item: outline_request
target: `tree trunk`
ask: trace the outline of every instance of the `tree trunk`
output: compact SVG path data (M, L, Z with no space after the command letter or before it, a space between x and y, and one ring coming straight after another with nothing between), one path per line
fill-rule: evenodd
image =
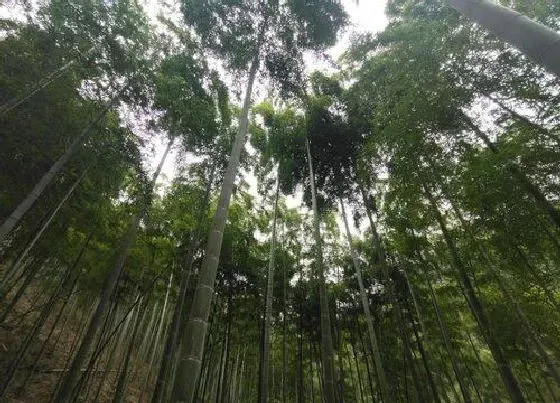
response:
M240 361L240 349L238 345L235 361L233 373L228 391L228 402L235 403L236 401L236 394L237 382L239 375L240 367L239 369Z
M187 290L191 274L195 254L202 230L202 222L207 211L215 172L217 167L217 163L213 162L197 219L197 226L194 234L191 238L188 248L187 256L182 271L179 292L173 314L165 344L155 388L153 392L151 402L158 403L165 400L168 382L175 376L172 372L176 358L176 353L179 336L183 330L187 319L183 313L186 312L187 302Z
M304 357L303 356L303 302L303 295L299 300L299 308L298 333L298 379L297 383L298 391L298 403L303 403L305 399L304 379L303 364ZM303 286L303 269L300 265L300 253L298 250L297 255L297 265L300 266L300 275L299 280Z
M532 121L528 118L520 114L511 108L507 106L504 102L497 98L489 94L485 91L479 90L484 96L498 105L502 109L506 111L513 119L518 121L522 123L526 126L533 129L544 137L548 140L554 140L557 144L560 143L560 137L559 137L546 128Z
M95 310L98 301L94 300L88 310L82 314L79 323L79 327L77 332L70 331L66 343L71 346L68 352L68 357L65 361L64 368L64 372L66 372L71 364L72 357L74 352L78 346L79 342L86 330L89 322ZM58 402L57 397L65 377L61 375L58 380L53 392L49 400L52 403ZM69 315L68 319L71 319L71 315Z
M102 119L117 100L115 97L103 108L95 118L72 142L65 151L44 175L24 199L5 220L0 227L0 243L2 243L10 232L18 223L23 216L41 195L48 185L52 182L55 177L62 169L73 154L83 145L84 141L92 131L98 122Z
M493 275L498 283L499 287L506 298L510 303L527 332L538 354L545 364L550 374L559 387L560 385L560 375L554 363L549 355L545 346L543 345L539 335L532 327L526 315L519 305L506 284L499 274L493 268L489 270Z
M169 295L172 285L173 276L173 272L171 272L165 296L164 301L160 322L156 335L153 348L151 354L148 367L148 372L145 379L141 396L140 399L141 401L146 387L150 382L152 372L152 368L154 364L156 353L159 349L159 340L162 333L167 312L167 307Z
M238 402L242 403L244 401L242 398L242 387L243 385L242 380L244 379L245 367L245 360L247 349L245 349L243 355L243 359L241 360L240 373L238 379L236 391L235 398L234 402L237 403Z
M356 341L351 328L347 325L350 335L351 354L354 360L354 365L356 369L356 374L358 381L357 385L360 396L360 401L363 402L365 401L364 394L364 388L362 378L362 372L360 367L356 350ZM364 357L367 364L367 358L364 352Z
M51 213L48 218L41 226L41 227L27 245L22 253L18 257L16 261L12 267L12 270L16 270L23 261L27 255L41 237L44 232L50 225L62 207L74 191L84 177L87 171L87 169L82 172L82 173L76 180L61 200L56 207Z
M348 365L348 371L350 374L351 387L354 395L354 401L358 402L357 382L355 381L354 372L352 368L352 362L347 344L342 343L341 346L341 355L344 351Z
M209 326L208 337L206 341L205 350L203 354L202 365L201 370L204 374L204 363L206 360L206 365L205 378L200 377L195 391L195 402L198 397L202 387L202 392L201 399L204 400L206 388L211 371L213 353L214 347L217 343L218 339L215 333L217 333L216 326L217 318L218 316L216 312L219 305L217 301L213 301L213 311L210 317L210 322ZM208 352L208 348L210 351Z
M392 401L392 397L390 391L382 361L378 342L369 305L367 294L363 282L360 264L358 257L352 243L352 238L343 201L341 197L340 199L341 211L345 228L354 267L357 277L362 305L366 319L370 344L372 348L374 361L376 368L377 375L382 395L383 402L388 403Z
M276 188L275 193L271 240L269 256L269 260L267 281L264 324L263 333L263 339L262 356L260 361L259 390L259 403L268 403L268 375L270 348L270 331L272 316L272 308L274 284L275 256L277 227L277 214L280 182L279 177L280 167L278 167L278 174L276 180Z
M23 283L19 287L10 301L3 310L0 314L0 325L2 325L17 304L27 288L29 286L40 270L43 263L42 261L33 261L27 272L24 279ZM17 284L17 282L13 284L14 288ZM8 292L6 292L7 297Z
M287 285L286 266L284 261L282 265L283 281L283 319L282 323L283 331L283 348L282 383L282 402L286 403L287 395L287 384L288 364L288 360L287 329ZM282 235L282 250L284 250L284 238Z
M560 387L560 375L557 370L538 334L534 329L526 315L517 302L508 286L502 277L498 269L496 269L492 258L487 254L485 250L478 245L470 228L467 224L459 210L455 206L448 194L446 197L451 205L464 230L467 234L472 242L477 246L486 263L490 273L495 279L502 293L513 308L528 334L540 357L544 362L550 374ZM551 300L554 306L558 307L555 300L543 281L538 280L538 274L529 263L518 247L514 246L522 259L526 264L534 276L537 277L537 281L543 285L545 291Z
M127 387L128 376L129 372L129 365L132 355L133 348L136 344L136 338L140 327L142 311L146 310L148 298L146 298L146 302L138 305L135 317L134 322L131 338L128 342L128 345L123 364L123 368L119 376L117 385L115 390L115 394L113 398L113 403L120 403L123 401ZM142 298L139 294L138 298Z
M233 291L233 273L231 273L228 282L228 288L227 317L225 356L223 376L222 387L221 395L218 395L218 397L222 403L229 403L229 393L228 395L230 380L230 357L231 335L231 329L233 313L232 295Z
M544 403L547 402L540 390L540 389L533 376L525 360L523 363L525 371L535 391L538 396L540 401Z
M354 304L355 309L352 309L353 313L353 318L356 331L358 335L359 345L361 349L365 364L366 368L367 379L370 393L372 397L375 396L375 389L373 383L373 377L370 364L368 359L371 353L364 342L362 334L361 326L358 315L358 309L356 304ZM378 387L380 382L377 382Z
M106 278L104 283L99 293L99 298L95 312L90 321L79 348L73 360L69 370L66 374L57 395L56 401L71 401L81 368L85 362L92 344L100 326L106 311L110 304L111 297L116 289L129 249L133 246L140 222L146 213L149 201L145 205L138 208L131 221L118 251L112 267ZM152 194L156 180L160 173L164 162L173 143L171 139L154 174L150 186L150 199Z
M71 277L70 268L68 268L60 280L59 283L42 310L39 316L19 347L14 358L10 363L8 370L4 373L0 382L0 399L2 399L16 371L21 363L33 340L38 336L46 321L52 312L55 304L60 293L65 289L67 284Z
M206 366L206 371L203 383L198 385L199 391L201 388L200 400L204 402L206 394L212 367L213 359L214 348L217 343L213 339L215 338L212 332L211 328L208 340L211 342L209 346L208 359Z
M318 379L319 377L319 393L321 397L321 401L325 401L324 383L323 381L324 377L320 375L324 373L323 372L321 360L321 354L316 352L319 350L319 349L316 344L313 340L312 344L315 366L317 369L317 373L319 374ZM311 337L314 341L316 337L314 331L312 331L312 335Z
M416 400L422 403L426 401L415 364L415 358L413 355L409 337L408 332L405 321L403 317L403 308L401 302L397 300L396 303L396 314L401 335L405 357L405 369L408 361L410 364L410 368L414 386L416 393Z
M368 218L370 225L370 229L372 233L373 239L374 249L378 252L381 265L382 272L385 280L389 279L388 278L388 266L387 257L385 249L382 244L381 239L377 231L377 228L373 220L366 194L364 190L362 185L358 181L358 186L360 190L362 197L364 205L366 208L366 214Z
M457 272L459 280L466 294L468 303L473 315L485 337L487 343L489 347L505 386L513 402L520 403L525 401L517 380L508 361L499 345L492 334L486 314L476 294L468 274L453 240L447 229L444 219L439 210L433 196L424 183L424 192L430 203L443 235L446 244L451 254L453 266Z
M117 352L119 345L120 337L116 337L112 343L113 344L110 350L102 376L98 383L96 393L94 397L89 400L95 403L98 402L100 395L106 380L114 365L114 361L117 357ZM122 335L123 330L124 332L124 327L120 330L120 334L118 336Z
M315 250L315 269L318 274L320 305L321 354L322 359L323 381L323 391L325 403L336 403L335 384L334 357L329 306L324 273L322 249L322 242L320 228L320 219L318 214L314 173L309 141L306 139L306 147L309 170L312 200Z
M263 22L257 45L257 51L250 67L249 78L242 111L239 120L239 127L224 177L216 211L210 231L197 287L193 299L188 321L182 339L180 357L173 389L173 401L178 402L193 403L194 393L201 368L201 361L208 324L208 320L217 272L224 230L226 225L231 196L238 171L240 158L245 143L248 126L248 115L251 102L251 95L259 64L260 49L264 35L265 24Z
M436 296L431 283L427 275L426 269L424 268L426 280L428 285L433 306L445 347L451 361L452 367L458 382L465 403L471 403L472 401L468 389L465 384L460 370L449 338L446 324L443 316L439 308Z
M13 98L4 104L0 106L0 116L4 115L17 107L42 89L46 87L56 79L64 74L67 70L78 62L77 58L69 61L37 82L30 86L29 91L21 96ZM98 45L96 45L86 52L84 56L87 56L95 51Z
M429 385L432 392L433 400L438 403L440 402L440 400L433 376L428 360L427 354L420 336L417 325L411 312L409 308L410 304L409 299L405 295L404 301L406 309L406 313L405 320L408 319L411 325L416 342L416 345L420 354L424 369L428 378ZM411 295L413 295L413 292L408 281L408 276L405 274L407 281L408 290ZM416 310L418 318L421 323L421 320L417 310ZM416 304L414 308L417 308Z
M530 19L517 12L487 0L447 0L447 3L468 18L494 33L499 38L519 49L535 62L560 77L560 36L556 31Z
M336 339L338 355L338 368L339 378L337 386L338 386L337 390L339 398L339 403L344 403L345 400L344 395L345 375L344 370L343 353L343 346L342 327L337 317L336 311L333 316L334 324L334 329L336 329Z
M221 389L223 384L224 370L224 357L226 357L226 352L227 346L229 342L227 329L229 329L226 322L226 326L223 331L224 336L223 337L223 341L221 346L219 366L218 368L217 385L215 400L216 403L220 403Z
M314 378L314 374L313 365L314 357L312 345L313 342L311 332L309 335L308 352L309 350L309 372L310 382L311 402L314 403L315 401L315 397Z
M71 287L69 287L69 291L66 295L62 304L59 309L58 313L54 319L50 329L46 337L42 342L41 346L38 352L34 354L34 363L30 366L31 368L25 378L21 384L21 388L25 390L27 383L31 377L35 372L42 356L46 348L50 341L55 329L56 329L68 303L73 295L73 290L75 286L77 277L75 277ZM66 321L65 319L60 327L59 334L60 336L63 332ZM57 345L56 341L53 345Z

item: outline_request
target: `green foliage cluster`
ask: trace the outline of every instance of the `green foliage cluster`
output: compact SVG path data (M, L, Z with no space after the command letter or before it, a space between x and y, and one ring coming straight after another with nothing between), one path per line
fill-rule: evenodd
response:
M557 401L560 394L559 272L560 252L560 138L558 111L559 79L440 1L390 0L387 5L388 25L380 34L354 36L335 73L305 72L304 52L322 51L334 43L349 19L338 0L182 0L180 24L161 17L154 23L136 1L49 0L28 23L0 22L0 223L16 220L15 227L0 239L0 338L19 336L19 345L1 355L0 398L46 401L55 396L93 401L108 393L118 401L120 393L140 401L175 401L186 340L202 339L199 374L193 374L194 396L203 401L432 401ZM235 83L246 75L266 84L268 97L244 111L234 105ZM559 27L560 9L554 1L502 2L551 27ZM150 174L148 148L167 143L177 172L161 186L161 166ZM35 369L53 366L42 349L49 344L62 358L61 382L50 377L51 396L32 395L46 376ZM231 165L235 137L245 140L243 112L247 112L250 148L241 152L241 168ZM35 187L78 138L78 144L42 191ZM77 334L77 346L92 335L86 359L62 342ZM188 327L193 315L210 312L201 334ZM333 360L335 400L328 396L326 360ZM209 259L219 262L213 288L204 283ZM347 233L339 229L341 203L355 226ZM217 244L212 242L218 220L228 220ZM13 215L30 194L37 196L21 216ZM72 361L87 369L72 380ZM199 298L203 287L211 290L209 302ZM289 195L303 199L301 206L293 207ZM330 318L331 329L320 328L325 317ZM233 195L224 206L229 180ZM95 368L106 368L106 375L93 375ZM332 339L332 352L325 348L327 335Z

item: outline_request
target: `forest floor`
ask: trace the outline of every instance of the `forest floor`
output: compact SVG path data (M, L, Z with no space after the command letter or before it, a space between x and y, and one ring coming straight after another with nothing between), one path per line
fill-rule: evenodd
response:
M4 399L0 398L1 402L16 403L24 403L28 402L41 403L50 401L69 359L82 326L83 309L77 307L69 316L67 311L62 315L58 325L49 337L54 319L60 307L56 306L54 312L30 345L17 370ZM22 297L12 313L0 327L0 374L5 375L8 368L38 316L38 309L31 309L39 304L28 295ZM91 402L110 402L113 396L118 376L118 365L121 360L115 359L115 367L105 375L108 354L105 354L100 363L92 374L88 385L81 400ZM143 361L134 366L134 372L129 379L125 402L132 402L148 401L147 392L142 397L142 385L146 385L147 373L147 366ZM98 394L99 384L103 380L103 385ZM40 359L36 360L40 353Z

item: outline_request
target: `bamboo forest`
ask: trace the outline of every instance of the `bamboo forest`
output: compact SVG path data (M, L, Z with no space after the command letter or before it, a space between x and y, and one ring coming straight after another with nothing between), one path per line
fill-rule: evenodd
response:
M560 174L560 0L0 0L0 402L206 402L235 403L560 402Z

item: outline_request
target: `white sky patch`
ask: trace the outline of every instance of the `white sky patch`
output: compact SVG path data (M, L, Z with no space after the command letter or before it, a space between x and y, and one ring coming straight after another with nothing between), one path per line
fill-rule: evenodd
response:
M335 62L350 45L350 38L355 34L368 33L376 33L381 31L388 25L388 20L385 11L387 0L342 0L342 3L349 16L350 24L339 39L336 45L326 52L329 57ZM319 60L311 54L307 54L305 60L309 69L314 70L331 70L332 66L325 60Z

